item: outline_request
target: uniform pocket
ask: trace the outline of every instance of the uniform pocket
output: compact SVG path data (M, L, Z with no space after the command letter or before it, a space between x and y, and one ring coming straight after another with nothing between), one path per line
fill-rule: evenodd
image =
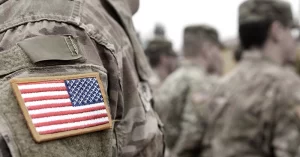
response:
M150 110L152 107L152 102L153 98L149 84L145 82L140 82L138 85L138 90L140 98L143 104L143 106L145 110L145 112L151 111Z
M163 124L160 119L156 112L152 109L153 98L149 84L145 82L141 82L138 86L138 89L140 97L144 107L145 111L146 120L150 121L149 122L153 120L157 122L156 123L152 122L152 125L155 124L157 125L157 130L153 132L153 137L151 141L143 150L139 155L144 157L149 156L158 157L163 156L164 152L164 146L165 148L164 139L163 128Z

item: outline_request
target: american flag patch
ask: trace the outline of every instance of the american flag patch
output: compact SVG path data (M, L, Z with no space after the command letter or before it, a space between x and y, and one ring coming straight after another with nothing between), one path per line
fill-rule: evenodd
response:
M105 101L105 96L101 80L98 73L91 73L89 74L51 77L43 78L35 78L15 79L11 81L20 106L26 119L32 133L36 141L46 141L63 137L76 135L111 128L111 119Z

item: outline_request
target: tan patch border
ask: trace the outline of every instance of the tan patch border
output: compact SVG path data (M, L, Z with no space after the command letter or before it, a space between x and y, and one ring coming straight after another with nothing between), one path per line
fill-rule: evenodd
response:
M105 89L98 73L94 72L96 73L90 73L73 75L59 76L40 77L26 78L15 78L10 80L14 93L17 99L19 105L22 111L26 121L34 140L38 143L48 141L55 140L68 137L94 132L112 128L112 122L111 117L108 106L107 105L107 96L105 90ZM99 126L92 127L88 128L69 131L64 132L45 135L40 135L36 130L31 119L24 101L19 90L17 86L18 83L29 83L31 82L56 80L75 79L86 78L89 77L94 77L97 79L100 89L101 92L104 99L104 103L106 108L107 114L108 112L109 123Z

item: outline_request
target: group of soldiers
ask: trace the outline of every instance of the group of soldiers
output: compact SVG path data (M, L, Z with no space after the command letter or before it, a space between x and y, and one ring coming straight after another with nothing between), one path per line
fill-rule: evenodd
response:
M221 52L224 47L219 38L217 30L207 25L196 25L188 26L184 29L182 58L173 50L172 43L166 39L163 28L159 26L155 31L157 35L150 41L144 51L134 29L132 17L139 9L139 0L19 0L0 0L0 157L175 157L300 157L300 77L295 73L296 47L296 40L291 32L299 27L293 18L290 4L281 0L247 0L239 6L238 23L240 46L236 54L238 64L229 74L223 75L223 62ZM92 106L101 104L100 108Z
M219 38L217 30L207 25L192 25L185 28L183 34L183 59L176 63L179 67L169 73L168 77L160 77L159 87L154 81L155 93L155 109L159 115L164 125L166 144L166 157L251 157L290 157L300 156L300 88L299 84L300 78L295 72L296 54L296 40L300 38L291 32L300 30L298 24L293 18L290 4L284 1L276 0L248 0L239 5L238 18L238 28L240 44L234 53L233 57L238 63L234 69L228 74L223 74L223 61L221 54L224 47ZM173 52L170 41L155 37L149 44L145 51L150 63L154 61L166 68L165 58L173 56L169 52ZM161 76L159 70L155 70L157 76ZM158 68L152 64L153 69Z

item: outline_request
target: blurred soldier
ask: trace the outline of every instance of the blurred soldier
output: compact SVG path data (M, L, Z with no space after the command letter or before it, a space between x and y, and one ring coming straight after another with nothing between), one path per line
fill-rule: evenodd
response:
M166 39L165 32L165 27L161 24L156 24L154 31L154 38L157 39Z
M233 56L234 54L234 59L237 63L238 62L242 60L242 56L243 50L242 46L239 45L241 44L239 44L236 49L235 49L233 53L234 53Z
M295 26L290 5L285 1L273 0L247 0L239 6L239 36L243 50L242 58L237 67L230 74L220 81L220 85L209 103L203 106L199 115L203 131L202 142L198 142L201 155L207 157L213 156L218 157L292 157L299 156L300 134L300 79L290 67L295 61L295 41L292 36L291 31Z
M163 84L158 93L157 107L160 115L165 125L167 147L168 147L171 151L176 144L178 138L184 129L181 123L186 120L194 120L194 114L190 114L190 105L202 103L206 98L207 94L218 79L212 74L217 75L221 74L222 64L220 47L221 45L219 40L217 31L212 27L204 25L198 25L196 26L190 26L185 28L184 33L184 48L183 46L185 60L180 68L170 75Z
M0 111L0 157L45 157L49 156L62 157L107 157L112 156L133 157L137 156L158 157L163 156L163 136L161 130L161 123L152 108L152 96L149 86L149 78L152 71L136 36L131 18L138 8L139 0L87 0L83 1L39 0L24 1L2 0L0 4Z
M150 64L154 71L153 75L150 79L150 83L155 89L159 89L158 88L168 75L172 73L177 67L177 55L174 51L172 47L172 43L164 39L159 39L157 38L151 41L150 41L145 51L147 57L148 57Z

